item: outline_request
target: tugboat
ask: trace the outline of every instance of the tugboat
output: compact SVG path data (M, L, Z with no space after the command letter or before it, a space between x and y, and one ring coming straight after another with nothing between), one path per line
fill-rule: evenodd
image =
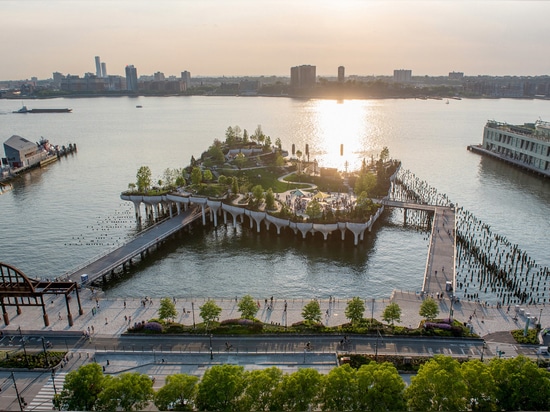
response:
M22 108L16 111L13 111L13 113L24 113L22 114L29 113L69 113L73 110L69 108L53 109L28 109L27 106L23 106Z

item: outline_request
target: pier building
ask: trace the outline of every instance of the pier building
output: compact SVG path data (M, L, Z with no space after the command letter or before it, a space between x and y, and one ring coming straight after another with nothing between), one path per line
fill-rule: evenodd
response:
M540 120L534 123L527 123L523 125L513 125L492 121L488 121L484 128L482 146L468 146L469 150L490 156L546 177L550 177L550 122L545 122Z

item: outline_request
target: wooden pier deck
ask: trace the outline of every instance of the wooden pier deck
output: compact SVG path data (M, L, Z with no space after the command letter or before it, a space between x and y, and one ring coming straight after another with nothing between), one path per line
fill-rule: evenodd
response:
M435 211L432 228L423 285L422 290L424 294L436 296L437 293L446 293L450 296L454 295L456 279L455 269L456 241L455 212L453 208L447 207L437 207Z
M389 207L396 207L413 210L421 210L434 213L431 234L422 287L423 294L435 297L447 294L452 297L456 288L455 258L456 254L456 243L455 210L451 207L433 205L399 201L385 199L380 202Z
M88 274L88 284L112 272L116 269L123 266L137 256L147 252L151 248L155 246L194 221L202 218L201 207L191 207L185 212L168 219L139 234L136 238L116 249L102 256L96 257L63 276L64 277L81 284L81 275Z

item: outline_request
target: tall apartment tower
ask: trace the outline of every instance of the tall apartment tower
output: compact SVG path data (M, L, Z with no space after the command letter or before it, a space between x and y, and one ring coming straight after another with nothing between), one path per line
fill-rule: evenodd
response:
M186 85L186 89L190 89L191 75L189 71L184 71L182 72L181 73L181 79Z
M105 78L109 77L107 75L106 63L105 62L101 62L101 77Z
M345 67L343 66L339 66L338 69L338 82L343 83L345 79Z
M95 56L96 74L97 77L100 78L102 77L102 73L100 57L99 56Z
M407 83L411 82L412 74L412 70L400 69L398 70L394 70L393 75L393 80L398 83Z
M137 69L132 65L127 65L125 69L126 77L126 88L128 91L137 92L138 90L137 73Z
M310 88L315 86L316 82L316 66L308 65L302 65L300 66L291 67L290 87L295 89Z

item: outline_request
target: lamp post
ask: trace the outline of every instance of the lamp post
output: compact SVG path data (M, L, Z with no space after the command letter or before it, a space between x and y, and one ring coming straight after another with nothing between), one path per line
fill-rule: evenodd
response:
M192 311L193 325L193 329L195 329L195 322L194 307L194 302L192 301L191 303L192 307Z
M57 392L55 384L55 370L52 368L51 372L53 388L54 390L54 395L57 395Z
M25 340L22 334L22 332L20 327L19 325L18 329L21 339L21 341L23 346L25 361L28 369L30 369L29 363L26 350Z
M212 338L212 334L209 335L209 340L210 348L209 346L210 352L210 359L213 360L213 355Z
M483 342L481 354L480 359L481 362L483 362L484 358L484 352L486 348L487 347L486 342Z
M539 319L538 323L539 323L541 330L542 328L542 323L541 318L542 320L542 314L543 308L540 309Z
M44 353L46 364L49 369L50 365L47 352L45 341L45 338L43 337L41 337Z

